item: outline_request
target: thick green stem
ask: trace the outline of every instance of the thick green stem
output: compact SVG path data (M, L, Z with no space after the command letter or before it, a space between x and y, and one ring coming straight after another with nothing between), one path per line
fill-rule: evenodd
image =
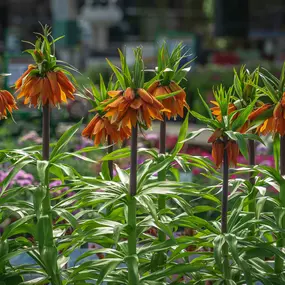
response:
M131 155L130 178L130 198L128 202L128 226L129 230L128 239L128 258L127 262L128 270L128 285L139 285L138 260L136 250L137 244L136 221L136 200L135 196L137 191L137 126L132 128L131 147Z
M254 213L255 216L256 210L256 199L257 191L254 187L255 181L255 177L253 172L249 172L249 181L251 185L250 193L248 197L249 201L248 207L248 211ZM253 140L248 140L248 146L249 160L249 164L250 166L254 166L255 164L255 141ZM254 235L256 228L253 224L251 234Z
M160 152L161 154L165 154L166 150L166 118L165 115L162 122L161 120L160 127ZM158 209L160 212L164 210L166 207L166 199L164 195L159 195L158 200ZM166 173L165 168L158 173L158 180L161 181L165 181L166 179ZM160 230L159 230L158 234L159 240L163 242L164 241L166 240L166 236L164 232Z
M112 181L113 177L113 161L111 160L109 160L108 163L109 174ZM113 143L111 138L112 137L108 136L108 154L112 153L113 151L113 147L112 143Z
M38 223L38 228L40 232L43 229L46 234L43 237L43 239L39 239L39 250L42 258L46 266L47 272L50 276L52 285L61 285L62 283L59 269L57 263L57 249L54 242L53 233L53 228L51 208L51 203L49 189L49 176L47 172L44 186L46 191L45 196L42 202L42 211ZM42 154L44 160L49 160L49 154L50 132L50 109L49 104L43 105L43 127L42 131L43 143Z
M137 191L137 137L138 133L137 126L136 127L132 127L131 144L131 155L130 174L130 194L131 196L135 196Z
M248 143L249 162L250 167L255 165L255 141L253 140L249 140ZM249 180L252 185L256 184L255 183L255 178L252 172L250 172L249 175Z
M285 174L285 136L281 136L280 141L280 173L283 177ZM285 187L281 187L280 192L280 199L282 207L285 207Z
M227 139L225 139L224 145L225 145L224 149L223 162L223 182L222 201L222 208L221 225L221 229L222 233L227 233L227 221L228 201L228 190L229 170L229 164L227 150Z
M226 137L224 139L224 145L223 166L223 183L222 200L222 204L221 225L221 230L222 234L226 234L228 232L227 223L228 201L228 195L229 165L227 149L227 143L228 141ZM222 249L223 253L223 272L225 283L226 285L229 283L226 281L230 280L231 276L229 260L228 246L227 242L225 242Z
M137 243L136 230L136 198L131 196L128 206L128 225L129 229L128 242L128 253L129 255L127 264L128 268L128 279L129 285L139 285L138 262L136 250Z
M285 175L285 136L281 136L280 139L280 173L281 175ZM275 265L274 263L275 273L279 274L283 272L284 266L284 262L283 258L276 255L275 258ZM283 182L281 186L280 184L280 191L279 198L281 203L281 207L285 209L285 186ZM278 240L276 246L282 251L283 248L285 244L285 235L281 233L278 233L277 236ZM285 220L283 216L281 224L280 226L284 228L285 226Z

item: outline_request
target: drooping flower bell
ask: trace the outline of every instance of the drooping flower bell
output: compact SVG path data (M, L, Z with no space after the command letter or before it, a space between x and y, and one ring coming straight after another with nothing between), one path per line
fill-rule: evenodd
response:
M249 119L254 122L257 126L256 132L263 135L272 134L273 136L277 134L283 136L285 135L285 94L284 90L285 84L284 78L285 68L285 63L284 63L281 74L280 79L278 79L273 75L269 72L265 70L265 73L260 76L264 84L264 88L259 88L262 90L263 94L267 95L267 103L262 105L250 114ZM269 104L269 100L271 101Z
M217 119L217 120L221 122L222 120L222 115L221 110L219 104L215 101L209 101L215 106L211 108L212 113ZM229 103L228 110L228 115L229 115L236 111L237 110L236 106L232 103Z
M130 128L126 127L119 128L117 122L112 122L105 116L104 107L101 103L109 99L108 90L113 89L117 89L110 79L109 86L106 87L103 80L102 76L100 74L100 92L93 84L91 91L87 89L86 91L92 96L87 97L97 113L96 114L91 121L90 121L82 132L82 137L87 137L94 140L94 145L97 146L101 143L103 144L109 141L115 143L121 142L130 137L131 133Z
M238 73L234 68L234 83L232 87L231 86L232 92L228 105L228 116L232 114L232 120L237 119L241 112L239 112L250 105L253 105L253 109L254 108L262 103L257 100L259 90L255 87L258 83L259 75L259 68L255 69L251 74L243 65ZM222 122L222 116L219 104L215 100L210 102L215 106L211 108L212 114L216 117L218 121ZM246 133L250 127L250 122L248 119L237 131L241 133Z
M51 36L51 31L49 27L45 26L43 29L43 34L39 34L39 36L35 43L34 48L26 51L31 54L35 62L33 65L29 65L27 70L23 74L15 83L15 88L19 98L24 97L24 104L28 104L37 107L49 104L59 107L62 102L66 103L68 99L74 100L74 96L75 88L69 79L66 74L72 75L67 71L64 65L60 65L55 56L54 46L56 39L54 40Z
M182 119L184 116L184 108L190 109L186 101L187 97L183 88L180 87L179 84L185 77L187 73L190 69L189 64L190 66L191 61L189 61L181 67L181 60L189 55L182 54L184 47L181 43L177 45L171 54L164 43L161 47L158 52L158 65L155 70L159 79L150 84L147 90L148 92L160 100L166 110L165 115L169 120L171 117L176 118L178 114Z
M284 92L281 101L277 103L277 104L274 109L273 114L273 131L274 133L278 133L282 136L284 136L285 134L285 94Z
M99 114L96 114L86 127L82 132L82 137L87 137L91 139L94 139L94 145L97 146L101 143L102 144L106 143L108 141L108 137L110 137L111 141L115 143L124 141L124 140L129 138L130 134L130 129L125 127L124 127L119 130L117 124L112 124L109 120L108 118L100 116Z
M225 149L227 151L228 161L230 167L236 167L237 165L237 161L239 153L239 147L236 141L232 140L228 140L224 141L224 137L222 137L222 131L218 128L211 136L207 142L212 143L212 156L214 163L216 166L216 168L220 168L224 160L224 153Z
M147 128L151 128L151 121L157 119L162 121L162 117L160 112L164 109L163 105L153 96L146 91L144 88L133 89L129 87L124 91L118 91L114 101L107 105L106 109L106 117L109 117L111 122L113 123L117 122L120 129L125 127L130 128L138 123L139 123ZM109 92L110 96L114 94L114 92Z
M186 94L184 90L175 82L171 81L168 86L165 86L161 85L159 81L155 81L148 89L148 92L158 98L162 97L166 95L170 95L170 97L160 100L163 105L165 109L170 110L165 112L166 117L167 117L169 121L171 117L172 117L176 118L178 114L182 119L184 116L184 108L185 106L188 110L190 108L189 107L186 101ZM176 94L172 96L171 95L171 94Z
M257 126L256 131L259 135L266 135L273 132L273 120L274 122L273 116L271 116L269 117L264 119L261 124ZM271 104L263 104L255 110L249 115L248 120L249 123L257 120L267 112L274 108L272 106Z
M13 109L16 110L18 109L14 98L12 94L9 92L5 90L0 90L0 120L8 118L7 117L7 112L11 114L13 111Z
M151 127L151 121L156 119L161 120L163 119L161 113L164 109L164 106L151 94L144 88L144 66L142 58L142 48L138 48L134 50L135 58L135 62L133 70L131 72L127 64L124 56L119 50L121 62L121 72L109 60L108 62L115 74L122 89L122 91L109 91L108 94L113 98L108 100L104 109L106 113L105 116L109 118L112 123L117 123L120 129L135 127L137 124L146 129Z
M268 104L270 103L264 104L258 108L249 115L249 120L252 121L260 120L260 118L263 118L262 122L257 126L256 131L259 135L276 134L276 133L282 135L280 136L285 136L285 94L284 92L282 99L274 105L275 104Z
M256 140L256 136L252 134L247 134L248 128L242 133L240 132L241 128L245 125L248 120L248 117L253 108L255 102L253 102L247 107L239 109L238 114L231 105L231 99L233 95L233 88L225 89L222 85L215 89L214 88L215 105L214 110L215 114L213 114L213 109L209 108L201 95L200 97L203 105L206 109L209 116L208 118L194 111L190 111L193 116L207 124L209 128L207 129L213 132L208 141L208 143L212 143L212 156L215 166L219 169L224 159L224 152L227 152L229 166L236 167L239 153L240 151L243 156L247 157L247 149L245 139L249 137Z

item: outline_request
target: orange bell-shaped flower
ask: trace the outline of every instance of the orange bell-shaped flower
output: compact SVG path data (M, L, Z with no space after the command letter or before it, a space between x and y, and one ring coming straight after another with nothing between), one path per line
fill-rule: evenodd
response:
M5 90L0 90L0 120L6 118L7 118L7 112L12 113L13 109L18 109L18 107L16 105L15 99L11 93Z

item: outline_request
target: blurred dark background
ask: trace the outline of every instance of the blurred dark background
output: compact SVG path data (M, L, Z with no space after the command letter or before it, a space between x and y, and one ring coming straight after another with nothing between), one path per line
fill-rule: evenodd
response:
M11 76L0 79L0 85L5 88L11 87L15 81L26 69L31 60L30 56L21 51L31 47L22 40L35 42L34 32L42 31L39 23L52 25L54 37L65 35L57 44L56 55L59 59L67 61L79 69L83 76L74 73L79 84L89 86L88 77L97 84L100 72L107 81L111 72L106 63L106 57L116 64L118 60L117 47L126 53L128 63L133 63L132 48L143 45L145 64L149 69L155 66L157 48L165 39L170 49L182 40L191 53L188 60L196 56L186 80L181 83L185 89L191 109L203 113L204 111L197 93L197 88L208 103L213 99L212 87L222 83L228 88L233 82L233 69L245 64L251 70L259 66L265 67L278 76L285 58L285 0L135 0L0 0L0 71L11 73ZM23 106L20 99L19 110L13 114L17 124L10 120L0 121L0 147L5 148L18 147L17 138L23 136L23 141L27 141L26 134L37 140L41 130L41 111ZM62 106L60 110L54 109L52 113L52 137L54 138L70 125L85 116L85 124L93 114L88 115L88 111L91 107L78 97L76 101ZM206 138L201 136L190 143L209 148ZM175 137L179 129L174 123L172 128L168 128L169 135ZM194 130L200 126L191 124L190 129ZM154 123L154 132L158 132L157 124ZM78 133L78 142L82 139ZM191 123L197 123L191 118Z
M285 0L230 0L184 0L177 1L171 0L42 0L0 0L0 48L1 54L5 51L12 57L19 56L21 52L26 46L21 40L33 40L33 31L39 31L39 21L44 24L52 25L55 35L65 34L65 39L60 42L60 50L61 56L81 65L83 69L90 67L93 63L97 63L107 56L115 56L118 47L142 44L146 47L145 57L149 60L154 56L156 43L163 39L168 39L171 44L183 40L191 47L192 53L198 56L195 64L237 64L256 60L283 61L285 52Z
M126 54L128 62L132 63L132 48L139 45L144 46L144 58L147 67L151 68L155 66L155 58L158 45L165 40L170 49L182 40L191 53L188 59L196 57L185 87L189 96L189 102L194 110L199 104L196 94L198 87L205 98L210 101L212 86L222 82L228 87L232 81L232 68L245 64L250 68L254 68L259 65L269 68L273 73L277 73L285 59L285 0L179 0L40 0L0 0L0 70L13 74L4 83L5 87L11 86L22 73L30 61L30 57L21 52L30 46L21 40L34 41L35 37L34 32L41 32L39 23L52 25L54 37L65 35L64 39L58 42L56 52L57 58L70 62L85 75L77 80L84 84L87 76L96 83L101 72L107 79L111 71L106 64L105 57L110 58L113 62L118 63L117 48L123 49ZM85 114L86 110L78 115Z

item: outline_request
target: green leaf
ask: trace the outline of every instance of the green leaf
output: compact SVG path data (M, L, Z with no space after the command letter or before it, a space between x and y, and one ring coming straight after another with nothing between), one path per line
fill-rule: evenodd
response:
M248 151L247 144L246 140L243 135L239 133L235 133L235 137L236 136L239 148L243 156L247 159L248 159Z
M122 261L123 260L114 259L112 260L111 260L105 265L104 266L100 272L98 279L96 283L96 285L101 285L104 280L104 279L108 274L109 273L113 271Z
M145 161L144 163L139 166L137 173L137 184L138 184L137 188L139 189L144 182L146 177L147 177L148 172L149 174L150 166L152 165L153 161L149 160L150 161Z
M139 257L145 255L143 254L147 254L149 252L157 252L164 251L178 244L175 242L177 241L170 239L167 240L156 244L148 245L144 245L139 248L138 249L138 253Z
M273 150L275 166L276 170L279 171L280 161L280 136L279 134L275 134L274 136L273 143Z
M49 164L49 162L44 160L43 161L39 160L37 162L37 171L41 184L44 185L46 184L46 178L47 172L46 174Z
M125 147L127 148L118 149L106 155L102 158L101 157L101 161L115 160L117 159L129 157L131 152L130 153L130 149L129 147Z
M126 171L121 169L116 163L115 166L115 167L118 174L119 178L123 185L124 184L126 187L129 183L129 176Z
M76 172L76 170L70 166L66 164L58 163L57 164L53 163L52 162L52 167L60 169L66 174L69 179L75 177L75 172L79 177L80 175L80 174Z
M189 112L196 118L200 121L207 124L211 127L215 129L218 128L222 128L222 124L214 119L211 119L204 116L192 110Z
M167 93L163 95L156 96L155 98L158 100L163 100L174 96L180 93L182 91L180 90L170 93Z
M260 219L260 214L261 216L262 211L267 199L267 197L260 197L256 203L256 219Z
M244 257L246 259L250 259L254 257L265 257L274 255L277 256L282 257L280 258L285 259L285 254L280 250L276 247L272 245L264 243L258 243L253 247L249 247L245 248L246 253Z
M282 90L284 89L285 77L285 63L283 63L281 74L280 82L279 83L278 90Z
M236 131L244 125L248 119L248 117L252 110L256 102L256 100L253 101L253 102L240 112L237 118L233 121L231 129L234 131Z
M266 166L262 166L258 165L260 166L255 166L254 169L258 170L258 171L266 176L268 176L275 180L279 185L282 183L283 179L279 172L275 169L271 167Z
M242 88L241 86L241 82L235 69L234 70L234 86L235 90L239 97L240 98L244 97L243 96Z
M0 183L0 188L1 186L2 190L0 194L0 198L5 192L5 191L9 185L12 180L19 171L20 170L25 166L33 162L32 158L31 160L30 158L19 163L17 163L9 173L5 179Z
M271 99L273 103L277 103L279 100L278 95L277 97L277 93L274 88L270 83L266 77L264 75L260 74L262 80L265 86L266 90L266 96L267 94L270 99Z
M189 217L185 217L181 218L174 222L177 224L181 226L183 226L191 228L195 228L200 230L204 229L208 229L211 232L218 234L219 232L213 225L204 219L200 218L196 216L193 216Z
M233 257L236 262L241 268L244 274L246 282L247 285L252 285L252 279L249 265L240 257L240 253L238 251L237 244L237 240L235 236L231 234L226 234L226 239L229 246L230 252L231 252Z
M174 148L171 152L171 154L175 156L182 148L184 143L182 142L185 140L188 129L189 121L189 112L187 112L187 114L180 129L180 131L178 137L177 142Z
M1 239L4 241L5 240L9 237L13 235L14 231L18 229L17 228L26 223L35 217L33 216L35 215L31 215L24 217L20 219L15 222L14 222L6 227L3 234L2 235Z
M188 133L184 141L181 142L186 142L197 137L198 136L203 132L206 131L211 131L211 129L207 128L200 128L199 130Z
M213 115L211 111L211 110L208 105L205 101L203 97L200 93L198 89L198 94L200 98L200 100L201 100L204 107L207 112L210 119L213 119Z
M223 271L222 265L223 263L223 255L222 257L223 250L223 246L225 243L225 236L223 235L219 235L214 239L213 243L214 247L214 256L215 260L221 271Z
M205 269L205 264L194 264L196 265L188 264L176 264L171 266L170 266L167 268L150 274L141 278L141 280L154 280L156 281L162 278L170 277L171 276L177 274L184 274L194 272L196 272L202 269Z
M243 134L244 138L257 141L263 144L264 146L265 144L264 142L259 135L248 133L245 134Z
M103 161L102 165L101 166L101 172L103 179L109 181L107 180L111 180L110 172L109 169L108 165L108 161Z
M208 212L213 211L213 212L217 211L220 212L220 210L211 206L206 205L202 205L200 206L196 206L192 208L193 213L198 214L196 213Z
M53 208L52 211L53 212L67 221L68 221L73 228L73 229L77 229L78 228L78 231L81 232L81 229L79 228L78 227L78 223L76 219L71 213L66 210L62 208Z
M16 187L6 190L5 194L2 198L1 196L0 202L0 206L5 204L6 203L11 199L14 199L14 197L20 195L25 191L25 187Z
M49 281L48 277L40 277L30 280L19 283L19 285L41 285L45 284ZM11 285L13 285L12 283Z
M49 168L49 172L53 174L63 183L64 183L64 179L65 179L63 172L64 171L60 170L62 169L54 165L53 165Z
M55 162L55 158L57 154L58 155L69 142L74 135L78 130L80 127L82 123L82 120L76 124L69 129L62 135L53 149L50 156L50 161Z
M124 77L119 71L117 67L112 64L107 58L106 60L107 62L115 74L120 84L122 89L125 90L126 90L126 86L125 82Z
M34 191L33 199L34 207L37 218L39 218L41 213L42 207L42 202L43 200L46 196L48 188L46 186L42 185L38 185Z

